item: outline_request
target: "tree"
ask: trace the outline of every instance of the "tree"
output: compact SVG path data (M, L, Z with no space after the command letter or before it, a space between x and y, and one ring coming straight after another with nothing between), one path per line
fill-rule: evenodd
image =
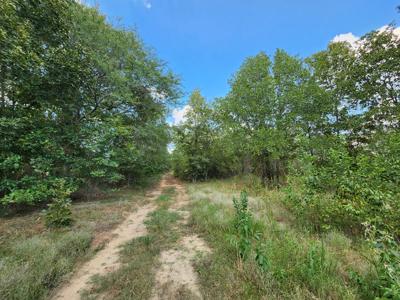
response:
M230 82L231 90L227 96L219 101L217 105L224 128L231 130L233 136L239 136L242 141L239 152L243 153L243 158L250 156L253 162L253 167L258 170L264 182L278 183L284 179L286 171L286 164L296 146L295 139L298 130L296 126L298 109L303 105L305 93L304 85L307 80L307 71L300 60L290 56L282 50L277 50L273 62L263 53L247 59Z
M232 158L232 154L224 142L224 138L216 125L213 110L208 106L199 90L194 90L189 99L189 108L185 121L180 125L175 127L174 141L175 145L175 149L173 152L173 168L176 175L183 178L196 181L213 177L219 177L231 174L235 165Z
M207 154L211 147L212 142L211 111L207 105L199 90L195 90L191 95L188 103L189 107L185 122L176 128L175 135L175 143L176 147L174 151L175 157L175 171L178 176L185 177L193 180L204 179L208 178L211 161Z
M374 31L361 38L355 59L350 72L349 80L351 84L351 89L349 93L353 99L352 105L360 107L362 123L362 134L368 135L367 131L398 130L400 125L398 121L400 113L400 91L399 87L400 77L400 63L398 58L400 57L400 36L396 34L394 26L388 26L381 31Z
M0 138L3 142L0 146L0 202L5 205L26 204L35 204L56 199L60 185L70 192L96 185L117 185L131 182L164 170L167 166L168 127L165 120L167 106L179 96L179 82L160 60L147 51L134 31L122 29L117 29L106 22L96 9L83 6L71 0L5 0L0 3Z

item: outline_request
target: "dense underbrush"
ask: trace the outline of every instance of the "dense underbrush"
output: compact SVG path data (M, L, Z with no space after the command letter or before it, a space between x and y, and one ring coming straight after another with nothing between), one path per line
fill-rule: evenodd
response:
M371 290L360 285L361 281L368 287L378 280L376 271L373 265L373 254L367 243L355 238L351 238L336 230L331 230L319 233L299 222L285 207L282 201L285 194L279 190L267 190L257 183L257 178L249 176L244 180L237 178L228 180L194 184L190 186L189 193L193 201L192 224L193 228L203 234L213 248L213 254L197 265L203 287L208 298L231 298L235 299L273 297L277 299L308 299L312 298L331 299L371 299ZM248 197L244 194L233 203L232 199L244 188L249 191Z

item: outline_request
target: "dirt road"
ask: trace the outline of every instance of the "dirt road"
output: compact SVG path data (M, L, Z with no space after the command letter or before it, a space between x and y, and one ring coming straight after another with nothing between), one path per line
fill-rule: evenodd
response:
M148 195L150 203L138 208L135 212L131 213L116 229L111 232L111 239L107 245L101 250L90 260L81 266L65 284L58 290L53 299L77 300L81 298L80 293L84 290L90 290L90 280L95 275L105 275L116 270L120 267L119 251L121 246L131 240L148 234L144 222L149 213L157 209L155 201L165 188L172 187L178 192L169 210L179 213L182 217L182 221L178 226L184 225L191 214L183 208L188 203L188 199L185 189L182 184L170 175L165 175L158 186ZM189 292L193 299L202 299L201 295L197 282L197 277L192 265L192 261L199 252L208 252L210 251L205 242L195 235L191 236L189 235L181 238L173 248L161 253L159 259L161 266L158 270L154 270L156 283L152 295L151 299L174 299L177 294L183 289Z

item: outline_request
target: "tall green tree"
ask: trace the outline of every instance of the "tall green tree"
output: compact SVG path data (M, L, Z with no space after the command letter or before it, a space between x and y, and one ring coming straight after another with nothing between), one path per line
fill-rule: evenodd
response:
M89 186L130 183L165 169L167 164L168 127L165 120L168 105L179 96L179 81L165 66L165 64L148 51L133 31L112 27L96 9L83 6L72 0L5 0L0 3L0 139L5 142L0 145L0 200L4 205L17 204L34 204L55 198L58 187L64 187L69 191L76 191Z
M225 142L225 138L215 122L215 116L212 109L207 104L199 90L195 90L191 95L188 103L189 109L185 117L185 121L174 128L174 138L175 148L172 155L173 165L173 169L176 175L183 178L193 180L201 180L213 177L219 177L231 174L235 166L234 160L230 149Z
M352 105L359 107L362 111L362 129L361 133L369 135L367 131L398 130L400 125L398 122L400 114L400 90L399 86L400 78L400 36L393 26L388 26L379 31L374 31L361 38L356 53L353 65L351 66L349 80L351 84L349 93L352 98Z
M174 162L174 169L178 176L185 177L195 180L208 178L209 174L209 170L212 162L207 154L211 147L212 141L211 112L199 90L194 90L189 99L189 109L186 116L186 120L181 125L176 127L175 132L175 148L174 153L175 157Z
M219 110L226 128L228 128L243 141L240 146L244 158L251 157L253 166L262 177L265 182L278 182L284 179L286 171L286 164L296 146L295 136L299 133L296 125L299 120L298 113L301 108L306 94L305 84L309 78L307 70L300 59L290 56L282 50L277 50L272 62L264 52L246 60L230 82L231 90L228 95L217 104Z

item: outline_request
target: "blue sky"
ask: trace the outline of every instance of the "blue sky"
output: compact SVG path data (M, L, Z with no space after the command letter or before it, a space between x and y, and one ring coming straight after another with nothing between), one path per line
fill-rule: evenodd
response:
M391 22L400 23L400 15L395 8L400 4L400 0L302 0L273 1L263 0L121 0L99 0L95 2L112 23L119 23L136 29L146 45L152 48L161 59L167 62L169 67L180 76L186 97L195 88L199 88L208 101L226 94L229 87L227 81L240 66L244 59L261 51L270 55L278 48L283 48L291 54L305 57L325 48L331 39L340 34L351 33L357 37ZM94 0L87 0L83 2L93 5Z

